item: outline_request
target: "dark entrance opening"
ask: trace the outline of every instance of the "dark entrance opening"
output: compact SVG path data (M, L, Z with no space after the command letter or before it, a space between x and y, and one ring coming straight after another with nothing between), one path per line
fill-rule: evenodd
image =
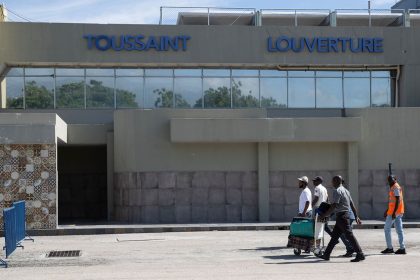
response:
M102 222L107 220L107 153L106 146L58 146L58 220L59 224L64 224L75 223L77 224Z

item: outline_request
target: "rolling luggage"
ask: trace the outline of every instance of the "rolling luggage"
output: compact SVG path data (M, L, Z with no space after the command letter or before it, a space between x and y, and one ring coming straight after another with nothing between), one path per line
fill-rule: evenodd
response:
M315 219L296 217L293 220L290 226L290 233L287 247L290 247L294 249L294 255L301 255L302 251L308 253L312 252L315 254L319 254L323 252L324 248L324 232L325 220L320 219L318 214L316 214Z

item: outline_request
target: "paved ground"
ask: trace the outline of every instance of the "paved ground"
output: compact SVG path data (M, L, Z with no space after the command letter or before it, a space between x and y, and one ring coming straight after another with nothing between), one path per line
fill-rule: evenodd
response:
M7 269L0 268L0 279L164 279L333 279L336 275L340 280L351 279L383 279L419 279L420 271L420 229L406 229L407 246L409 254L405 256L383 256L377 253L384 248L383 230L355 230L355 232L368 257L365 262L354 264L343 258L332 258L330 262L321 261L311 255L297 257L293 255L292 250L285 247L288 231L225 231L170 233L155 233L108 235L60 236L52 236L36 237L35 243L27 242L24 250L18 249L9 260L11 266ZM48 259L44 256L51 250L83 250L80 258ZM336 256L345 252L341 243L332 254ZM5 241L0 238L0 244Z

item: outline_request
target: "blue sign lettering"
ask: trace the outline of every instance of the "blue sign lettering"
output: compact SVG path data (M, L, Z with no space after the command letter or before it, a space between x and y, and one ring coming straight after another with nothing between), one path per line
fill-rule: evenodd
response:
M176 51L180 50L185 51L187 50L187 42L192 38L188 35L168 36L149 36L147 37L143 35L122 35L118 36L100 35L93 35L89 34L82 37L87 40L87 45L88 49L96 49L102 51L106 51L110 49L117 51L148 51L152 49L156 51L167 51L171 50Z
M325 37L315 37L311 38L305 37L297 38L285 36L274 38L270 36L267 40L267 52L286 52L291 51L297 53L304 51L321 53L340 52L344 53L348 50L353 53L383 53L383 38L347 38Z

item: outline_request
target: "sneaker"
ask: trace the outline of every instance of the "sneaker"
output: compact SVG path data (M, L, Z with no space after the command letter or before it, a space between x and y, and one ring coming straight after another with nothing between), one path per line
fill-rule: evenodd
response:
M354 251L347 251L349 252L345 252L347 253L341 256L341 257L348 258L352 257L354 253Z
M395 254L404 254L405 255L406 254L406 250L404 249L397 249L399 250L395 251Z
M356 259L351 260L351 262L359 262L365 260L365 257L363 253L358 253L355 258Z
M322 259L326 261L329 261L330 259L330 257L324 254L315 254L315 256Z
M392 248L388 248L380 252L383 254L390 254L394 253L394 250Z

